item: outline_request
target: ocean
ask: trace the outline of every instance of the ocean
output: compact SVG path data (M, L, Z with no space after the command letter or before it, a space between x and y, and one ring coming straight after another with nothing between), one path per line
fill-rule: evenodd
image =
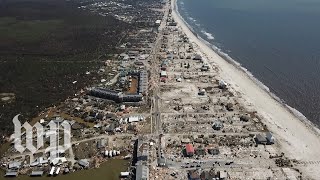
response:
M264 84L269 87L270 91L280 98L287 104L301 112L313 123L320 126L320 15L320 1L316 0L216 0L178 0L178 11L185 20L200 37L222 51L238 62Z

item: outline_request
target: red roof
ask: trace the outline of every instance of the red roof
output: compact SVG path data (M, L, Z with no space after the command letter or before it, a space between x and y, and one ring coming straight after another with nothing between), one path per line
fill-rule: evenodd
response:
M189 153L194 153L194 148L192 144L186 144L186 152Z

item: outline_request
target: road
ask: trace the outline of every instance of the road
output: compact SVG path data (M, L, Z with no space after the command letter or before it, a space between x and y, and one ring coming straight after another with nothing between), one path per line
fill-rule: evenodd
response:
M168 2L165 7L164 17L163 18L159 27L158 28L158 32L154 48L153 49L152 58L150 63L151 65L151 78L150 82L152 83L152 87L151 88L153 92L152 104L151 106L152 112L151 123L151 127L154 127L154 130L151 131L151 134L158 138L158 143L157 145L158 149L157 153L159 159L159 157L161 153L161 136L160 138L161 130L161 113L159 108L160 94L160 86L159 88L160 80L160 65L159 61L158 56L160 53L160 47L162 42L163 30L166 26L166 23L169 12L170 5Z

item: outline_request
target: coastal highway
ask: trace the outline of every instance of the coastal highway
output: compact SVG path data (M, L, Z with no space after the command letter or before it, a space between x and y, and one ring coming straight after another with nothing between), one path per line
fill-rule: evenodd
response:
M151 67L150 71L151 73L151 78L153 94L153 101L151 109L153 110L152 112L152 116L151 127L155 127L154 132L155 135L159 135L159 134L161 127L161 114L159 108L159 102L160 96L159 98L160 90L160 86L159 88L160 80L160 75L159 77L160 71L160 66L158 58L162 38L163 34L163 30L166 26L166 21L168 16L170 5L168 2L165 6L164 16L158 28L158 32L155 44L152 52ZM150 132L153 133L153 132L154 131Z
M159 108L159 104L160 96L159 98L160 90L160 86L159 88L160 80L160 66L158 56L160 53L160 47L162 39L163 34L163 30L166 26L166 22L168 15L170 7L170 3L165 4L164 16L158 28L158 32L155 44L153 51L153 56L150 63L151 63L151 78L153 94L153 101L151 109L152 109L151 124L151 134L155 135L158 139L157 148L158 159L161 153L161 137L159 136L161 132L161 113ZM152 130L152 128L153 127L156 129Z

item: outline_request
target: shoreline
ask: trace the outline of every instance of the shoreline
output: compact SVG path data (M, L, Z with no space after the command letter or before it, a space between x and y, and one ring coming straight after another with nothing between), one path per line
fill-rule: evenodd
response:
M181 16L178 11L177 4L177 0L173 0L171 3L172 9L172 16L179 26L191 41L197 45L198 50L208 58L208 64L214 64L218 67L220 76L230 84L233 90L240 93L244 100L244 104L248 105L259 112L257 113L263 117L263 122L267 125L268 129L275 134L281 150L292 159L296 159L302 161L315 161L320 155L318 151L320 147L320 131L317 126L310 121L301 113L297 110L291 107L269 90L270 89L253 76L248 70L241 66L241 64L232 59L227 57L228 55L210 46L213 46L200 37ZM309 165L305 167L306 174L312 174L312 178L320 178L320 173L316 172L317 167Z
M183 18L179 12L178 8L177 3L178 0L174 0L175 2L174 11L176 12L178 16L195 36L201 41L214 51L217 54L226 61L247 75L255 84L268 93L271 97L272 98L282 104L284 108L285 108L297 118L315 131L320 138L320 126L316 124L315 124L311 121L302 113L297 109L292 107L289 105L281 98L274 93L269 90L271 89L253 75L249 70L244 67L238 62L230 57L227 53L225 53L219 48L202 38L199 34L195 32L191 25L187 23L185 19Z

